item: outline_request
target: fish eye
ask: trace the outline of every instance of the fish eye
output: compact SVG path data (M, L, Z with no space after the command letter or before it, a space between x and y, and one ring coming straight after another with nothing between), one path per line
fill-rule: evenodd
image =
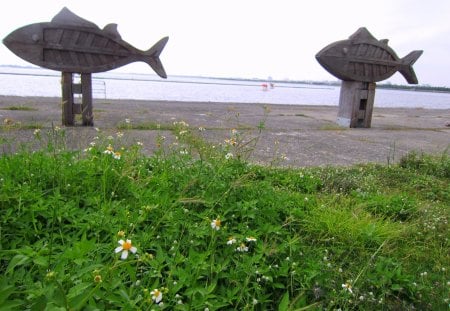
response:
M32 40L35 42L37 42L39 39L39 35L37 34L33 34L32 36Z

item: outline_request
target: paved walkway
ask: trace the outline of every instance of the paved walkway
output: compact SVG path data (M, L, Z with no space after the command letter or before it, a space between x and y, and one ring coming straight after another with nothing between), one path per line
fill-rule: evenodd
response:
M288 166L346 165L358 163L374 162L383 163L398 161L402 156L411 151L434 153L450 153L450 110L387 108L374 108L371 129L353 129L340 127L335 123L338 107L324 106L280 105L210 103L114 100L106 100L94 99L94 125L105 133L116 133L118 124L123 124L127 118L135 125L170 125L175 121L185 121L193 128L203 127L207 130L200 133L213 143L221 143L230 136L231 129L238 129L245 139L260 137L253 150L251 160L260 163L275 163ZM21 123L20 129L1 129L0 136L14 146L33 139L33 129L24 129L30 125L36 124L50 129L52 124L61 126L61 104L59 98L23 97L0 96L0 120L7 119L16 124ZM174 139L170 131L142 130L126 130L125 137L130 140L138 140L144 143L145 151L150 154L155 147L155 141L158 133L168 137L169 141ZM67 129L67 137L70 146L74 148L85 148L94 136L98 135L95 129L75 126ZM11 107L26 107L32 110L11 110ZM263 126L262 133L258 133L257 126ZM6 146L3 142L3 150L8 151Z

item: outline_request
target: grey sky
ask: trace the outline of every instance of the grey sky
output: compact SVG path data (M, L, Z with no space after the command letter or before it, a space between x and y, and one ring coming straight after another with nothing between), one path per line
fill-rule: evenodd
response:
M304 1L296 0L229 0L225 1L205 0L153 0L133 1L75 0L71 1L43 0L38 1L14 0L0 11L0 37L3 38L16 28L32 23L49 21L65 6L78 15L95 23L102 28L109 23L117 23L119 32L124 40L139 49L146 50L162 37L169 36L170 40L160 57L169 75L194 75L228 77L289 79L310 80L337 80L318 64L314 57L316 53L329 43L347 38L363 25L378 39L388 38L390 47L396 51L399 57L403 57L413 50L425 50L414 66L420 84L428 84L440 86L450 86L450 0L381 0L377 1L343 0ZM1 44L0 49L0 64L28 65ZM145 63L133 63L117 70L129 72L154 73ZM399 84L407 84L402 76L397 73L388 81Z

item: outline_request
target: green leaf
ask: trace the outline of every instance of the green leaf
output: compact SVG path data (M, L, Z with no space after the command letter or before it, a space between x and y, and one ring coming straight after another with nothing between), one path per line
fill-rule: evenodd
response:
M49 302L46 307L45 310L52 311L65 311L68 310L64 307L61 307L56 304L53 302Z
M18 307L24 304L22 303L24 302L17 300L11 300L13 301L8 301L1 304L0 310L3 311L14 310L18 310L17 306Z
M271 285L275 288L284 289L285 287L285 285L281 283L274 283Z
M35 258L34 257L33 262L34 264L45 267L48 266L48 259L45 257L39 256Z
M13 271L15 267L26 264L30 259L30 257L21 254L17 254L19 255L14 256L10 262L6 270L6 274L7 274Z
M14 291L14 286L10 285L5 285L0 288L0 305L4 306L3 305L5 301L6 302L8 298Z
M278 311L284 311L288 310L289 302L289 292L286 292L283 296L280 303L278 307Z
M83 293L87 288L91 287L92 283L84 282L76 285L70 289L68 294L67 297L67 298L71 299Z

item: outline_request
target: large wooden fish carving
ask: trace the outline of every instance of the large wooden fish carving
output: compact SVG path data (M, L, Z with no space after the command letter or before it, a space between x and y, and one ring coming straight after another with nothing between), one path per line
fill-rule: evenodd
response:
M14 31L2 41L10 50L20 57L29 62L42 67L64 72L83 73L90 73L108 71L136 61L141 61L149 64L158 75L163 78L167 76L159 57L168 40L168 36L163 38L147 51L138 50L123 40L117 30L117 24L109 24L102 29L96 25L74 14L68 8L63 8L50 22L36 23L22 27Z
M419 50L413 51L403 58L400 59L393 50L388 45L388 40L378 40L372 36L366 28L360 28L348 39L335 42L327 46L317 53L316 58L319 63L328 71L339 79L347 81L376 82L384 80L388 78L398 71L403 75L409 84L417 84L418 81L412 66L424 51Z

